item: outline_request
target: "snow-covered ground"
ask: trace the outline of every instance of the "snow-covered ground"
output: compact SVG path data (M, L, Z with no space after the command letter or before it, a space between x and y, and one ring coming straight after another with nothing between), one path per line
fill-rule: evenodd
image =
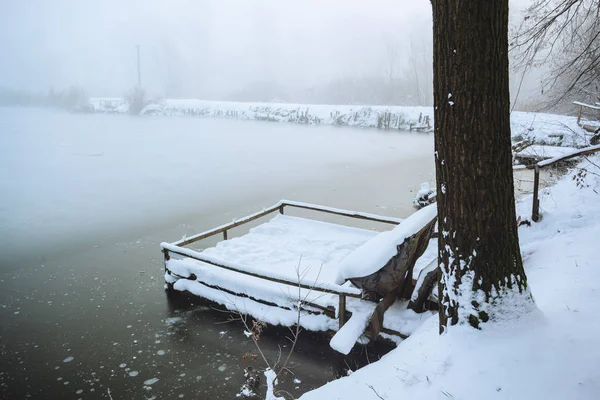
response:
M600 181L598 168L585 161L579 165L591 172L584 178L572 179L577 170L570 173L552 187L546 189L541 204L544 219L530 227L523 226L518 230L529 285L539 309L516 320L484 325L482 332L466 327L451 327L446 334L439 336L437 315L429 318L414 334L381 360L351 374L304 395L302 399L500 399L597 399L600 393L600 340L597 333L600 329L600 291L596 285L600 280L600 270L596 248L600 232ZM518 214L530 218L531 196L518 203ZM596 165L600 164L600 155L589 158Z

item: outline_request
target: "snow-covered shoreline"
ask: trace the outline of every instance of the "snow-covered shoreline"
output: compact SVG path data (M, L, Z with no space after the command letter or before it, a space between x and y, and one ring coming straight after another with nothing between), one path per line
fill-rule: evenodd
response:
M409 131L414 130L432 132L434 126L433 107L401 106L335 105L212 101L193 99L164 99L148 105L139 114L145 116L188 116L259 121L268 121L286 123L374 128ZM532 144L557 146L580 147L586 146L591 135L578 126L576 117L553 114L515 111L511 113L511 133L513 141L526 141ZM91 98L89 107L95 113L113 113L124 114L128 113L127 103L123 99L115 98Z
M600 390L600 375L597 370L600 360L599 340L596 333L600 327L597 316L600 311L600 295L596 287L600 275L595 246L600 233L600 203L598 199L600 179L596 174L600 156L596 154L573 169L554 186L546 189L542 198L543 219L539 223L519 228L520 244L529 284L538 309L517 319L487 324L480 332L465 326L451 327L445 335L439 335L437 316L430 317L415 333L382 359L345 377L305 394L301 399L388 399L403 398L426 399L596 399ZM517 213L528 218L533 197L529 196L517 203Z
M433 109L430 107L370 106L330 105L287 104L283 103L252 103L207 101L191 99L182 100L168 99L158 103L149 105L141 111L140 115L183 115L280 122L317 125L321 124L343 126L367 127L384 129L411 130L417 129L427 131L432 131Z

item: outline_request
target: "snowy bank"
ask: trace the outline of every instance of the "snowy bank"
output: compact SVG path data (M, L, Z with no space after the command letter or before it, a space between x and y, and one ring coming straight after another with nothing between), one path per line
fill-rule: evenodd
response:
M597 333L600 328L600 290L596 289L600 278L596 251L597 239L600 235L600 178L590 173L582 179L572 179L577 170L565 176L556 186L547 189L542 199L543 220L529 227L519 227L521 247L529 284L539 310L510 323L485 325L482 332L464 327L453 327L443 336L439 336L437 316L430 317L417 331L381 360L351 374L304 395L301 399L449 399L597 399L600 392L600 340ZM518 203L519 214L527 218L532 202L530 197ZM585 161L579 165L594 172L598 169ZM596 164L600 164L600 155L589 158Z
M301 124L319 124L401 130L434 131L433 107L348 105L327 105L276 103L210 101L194 99L163 99L154 101L141 111L139 115L188 116L294 123ZM576 117L544 113L522 112L511 112L511 134L514 142L523 141L541 145L581 147L588 145L591 134L578 126ZM91 109L99 113L128 113L128 107L124 99L112 98L92 98L90 101Z
M252 103L207 101L192 99L180 100L168 99L159 103L148 105L140 114L145 115L182 115L250 120L270 121L318 125L322 124L344 126L366 127L401 130L432 130L433 109L429 107L369 106L331 105L316 105L273 103Z

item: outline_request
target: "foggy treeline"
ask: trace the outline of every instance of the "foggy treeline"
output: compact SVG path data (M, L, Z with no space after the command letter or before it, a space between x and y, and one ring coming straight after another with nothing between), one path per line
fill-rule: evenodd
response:
M251 102L269 102L325 104L431 106L432 102L432 62L431 45L427 43L416 44L411 43L410 51L402 52L401 47L388 44L379 71L364 74L360 76L340 77L309 87L291 85L273 80L259 80L248 83L227 93L216 94L207 99L200 88L195 94L181 88L186 86L175 76L167 74L164 80L164 91L154 89L148 92L149 98L180 98L189 97L213 100ZM31 91L9 88L0 88L0 105L61 107L69 109L84 108L90 94L84 87L73 85L63 89L50 88L46 91ZM120 96L127 98L129 92L123 92Z
M5 88L0 88L0 105L9 106L38 107L51 107L62 108L70 110L75 110L84 109L87 105L89 97L83 88L76 86L72 86L62 90L56 90L52 88L45 92L32 92L24 90Z
M121 2L114 0L86 2L32 0L28 2L7 2L0 5L0 54L6 55L0 65L0 105L45 106L84 110L89 97L115 97L127 99L140 81L146 100L166 98L195 98L205 100L323 104L432 106L432 33L431 8L428 1L372 0L366 8L364 1L354 0L342 2L256 0L252 2L213 1L199 2L180 0L167 3L156 0ZM549 98L549 91L543 89L544 75L551 71L548 62L530 62L525 75L517 69L511 71L511 98L516 110L536 110ZM511 0L511 22L517 28L531 0ZM566 100L553 106L567 112L572 108ZM136 46L140 48L140 76L138 77Z
M0 54L8 55L0 66L0 97L4 103L17 97L19 104L30 103L43 104L50 100L49 92L62 93L73 87L80 88L91 97L123 97L138 83L136 47L140 47L141 85L149 98L197 98L207 100L252 101L275 101L307 103L379 104L431 104L431 11L429 3L391 0L374 0L365 5L364 1L352 0L344 2L256 0L251 2L175 0L171 2L147 0L89 2L33 0L0 5Z

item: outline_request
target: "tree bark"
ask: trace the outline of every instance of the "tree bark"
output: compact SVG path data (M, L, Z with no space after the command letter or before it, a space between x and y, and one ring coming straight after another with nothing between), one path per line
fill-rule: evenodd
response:
M434 58L435 154L439 225L440 307L440 333L449 325L467 323L476 328L494 316L494 310L501 306L503 294L517 291L527 303L533 301L528 291L519 246L515 213L510 132L508 55L508 0L488 1L432 0L433 14Z

